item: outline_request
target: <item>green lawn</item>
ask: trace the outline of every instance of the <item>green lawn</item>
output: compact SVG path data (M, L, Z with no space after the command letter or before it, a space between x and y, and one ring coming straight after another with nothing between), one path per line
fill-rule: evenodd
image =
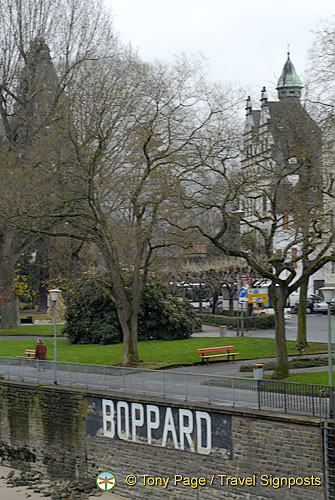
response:
M289 382L298 382L302 383L315 384L328 385L328 372L326 371L322 371L318 372L308 372L296 374L293 374L285 380ZM335 373L333 370L333 385L335 381Z
M150 367L154 368L171 365L186 364L192 364L199 361L196 351L197 348L231 344L235 346L235 350L241 353L238 359L252 359L262 357L271 357L275 355L275 344L273 339L238 337L227 337L223 338L207 337L198 337L184 340L166 341L153 341L139 342L138 346L140 358L144 362L142 367ZM72 345L68 343L66 339L57 339L58 361L76 362L98 364L119 364L122 360L122 344L108 345L104 346L88 344ZM0 338L0 355L10 357L24 354L24 349L31 349L35 347L35 341L31 339L5 340ZM310 343L310 352L326 351L327 345L321 343ZM48 350L48 359L53 359L53 339L45 340ZM295 341L287 341L289 354L297 354L295 347ZM43 334L43 330L37 334L35 329L36 336Z
M37 337L45 335L53 335L54 329L54 325L50 324L51 325L43 325L23 324L22 326L6 329L0 329L0 341L2 336L7 336L11 335L15 336L22 335L36 335ZM60 334L62 329L64 325L56 325L56 330L58 335Z
M168 341L153 341L139 342L138 348L140 357L143 362L140 367L147 368L160 368L173 365L199 363L196 351L197 348L233 344L236 350L241 353L238 359L251 359L275 356L275 345L273 339L238 337L215 338L211 337L198 337L184 340ZM66 339L58 339L57 344L58 361L75 362L88 364L111 365L121 364L122 359L122 344L108 345L85 344L77 345L70 345ZM36 343L34 339L4 339L0 338L0 356L11 357L24 354L25 349L33 349ZM328 371L297 373L286 379L288 381L328 385ZM23 325L22 330L32 328L32 333L37 337L45 333L45 326ZM311 343L308 353L319 352L326 352L327 345L320 343ZM52 360L54 344L52 338L44 340L48 348L47 359ZM287 341L289 354L297 354L295 347L295 341ZM60 324L58 331L62 328Z

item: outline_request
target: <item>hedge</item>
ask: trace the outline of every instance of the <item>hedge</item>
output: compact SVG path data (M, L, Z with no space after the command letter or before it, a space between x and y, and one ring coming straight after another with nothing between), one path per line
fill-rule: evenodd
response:
M226 326L231 329L237 329L237 323L239 320L239 328L241 328L241 318L232 317L220 315L204 314L198 314L199 318L201 319L202 323L211 325L220 326ZM244 317L244 327L248 329L267 329L275 327L275 315L255 315L250 317Z

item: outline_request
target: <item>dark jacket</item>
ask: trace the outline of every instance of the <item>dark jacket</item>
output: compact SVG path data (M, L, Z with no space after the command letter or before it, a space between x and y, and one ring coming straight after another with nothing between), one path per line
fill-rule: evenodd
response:
M45 360L46 358L47 349L45 344L43 342L39 342L36 346L35 351L35 357L41 360Z

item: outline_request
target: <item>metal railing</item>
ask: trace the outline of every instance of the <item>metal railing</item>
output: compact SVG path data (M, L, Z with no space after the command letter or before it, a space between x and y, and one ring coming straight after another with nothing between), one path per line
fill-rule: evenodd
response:
M334 387L314 384L307 384L266 380L256 380L252 379L161 370L153 370L88 364L46 361L30 359L0 357L0 377L5 379L32 382L41 384L56 383L60 385L123 391L148 395L157 395L164 398L170 397L187 401L201 401L235 407L246 407L284 412L304 415L321 416L325 418L332 417L334 412Z

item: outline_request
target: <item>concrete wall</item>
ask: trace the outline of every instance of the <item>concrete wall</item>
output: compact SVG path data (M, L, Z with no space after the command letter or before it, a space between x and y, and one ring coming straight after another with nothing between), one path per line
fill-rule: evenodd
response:
M194 405L120 393L83 391L53 387L33 386L0 381L0 461L4 465L44 470L50 475L58 477L88 476L95 477L100 471L113 471L117 481L115 492L129 499L226 499L233 500L298 499L311 500L324 499L322 438L318 420L305 417L287 416L273 412L247 411L200 404ZM125 482L128 475L136 476L136 485L130 486Z

